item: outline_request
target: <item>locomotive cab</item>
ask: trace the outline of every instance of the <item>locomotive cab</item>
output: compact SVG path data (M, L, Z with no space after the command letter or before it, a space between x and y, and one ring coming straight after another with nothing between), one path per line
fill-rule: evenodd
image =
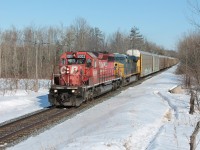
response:
M67 52L62 55L60 59L60 63L59 67L60 71L59 85L64 86L72 86L70 87L76 86L80 86L89 85L89 80L91 76L91 69L93 66L93 61L95 61L95 58L93 58L85 52L78 52L74 53L70 52Z

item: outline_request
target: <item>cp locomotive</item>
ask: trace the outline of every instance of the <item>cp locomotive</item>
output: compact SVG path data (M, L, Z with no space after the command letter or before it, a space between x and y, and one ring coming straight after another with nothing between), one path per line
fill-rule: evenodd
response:
M169 57L157 55L132 49L127 51L127 54L112 53L83 51L75 52L66 52L61 55L59 64L58 69L59 69L58 73L53 73L51 84L48 97L51 105L60 106L80 106L82 103L109 91L114 90L122 86L130 83L139 79L140 78L169 67L177 63L177 59Z

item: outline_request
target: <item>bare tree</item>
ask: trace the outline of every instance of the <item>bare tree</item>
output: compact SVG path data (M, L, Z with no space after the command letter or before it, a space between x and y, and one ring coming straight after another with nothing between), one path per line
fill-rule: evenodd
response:
M190 109L189 113L192 114L197 110L200 111L199 99L200 89L200 66L199 68L200 62L200 31L196 31L194 32L188 34L190 35L183 36L185 37L181 40L180 40L178 45L179 53L180 66L179 67L183 68L182 70L185 76L184 81L185 86L188 88L189 88L191 94L190 103ZM193 136L196 136L198 134L199 128L198 130L199 126L198 123L195 130L195 134L191 135L190 148L193 150L196 144L194 139L197 138Z
M81 18L77 18L75 21L75 22L73 26L75 33L75 50L78 51L84 51L88 50L86 46L89 38L89 35L90 27L85 19Z
M196 126L195 129L190 137L190 150L196 150L196 137L200 129L200 121L198 121Z
M88 46L87 46L89 50L100 51L104 50L103 49L104 41L105 38L104 35L100 29L96 27L95 28L91 28L90 30L89 37L90 35L89 39Z
M73 27L71 25L70 27L66 29L64 39L63 37L63 42L62 42L67 52L68 51L73 51L75 48L75 31Z
M125 53L127 49L128 51L129 47L129 41L128 36L123 33L122 32L118 30L118 31L111 35L109 39L109 48L111 52L116 52Z
M198 1L196 0L187 0L187 1L189 8L190 12L190 16L188 18L189 22L197 28L200 29L200 22L199 18L200 14L200 5Z
M199 20L200 12L200 6L198 1L196 0L188 0L188 4L190 9L191 15L189 18L189 22L197 29L193 33L189 33L189 35L185 36L179 43L179 55L181 63L180 67L184 73L185 75L185 81L186 87L190 88L191 97L190 100L190 109L189 113L192 114L196 111L200 111L200 100L199 96L200 90L200 66L199 68L200 62L200 24ZM195 150L196 148L196 137L200 129L200 122L197 122L195 129L190 138L190 150Z

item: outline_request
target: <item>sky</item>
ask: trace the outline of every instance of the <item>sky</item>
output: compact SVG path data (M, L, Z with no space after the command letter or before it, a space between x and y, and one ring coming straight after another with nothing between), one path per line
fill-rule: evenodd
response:
M190 15L189 6L186 0L31 0L0 0L0 30L9 29L12 25L20 29L29 26L33 24L36 26L59 26L62 24L65 26L69 26L74 23L77 18L84 18L91 27L98 27L102 31L108 36L118 30L122 32L129 33L132 27L136 26L144 36L144 37L153 42L167 49L176 49L177 42L184 34L193 29L193 26L189 23L188 18Z

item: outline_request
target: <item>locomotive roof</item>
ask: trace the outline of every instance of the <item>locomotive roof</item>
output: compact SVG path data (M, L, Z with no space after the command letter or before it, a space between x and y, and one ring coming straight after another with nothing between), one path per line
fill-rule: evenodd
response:
M124 54L114 53L115 57L119 57L124 58L131 59L135 61L139 60L138 59L138 57L134 56L132 56Z
M97 58L97 56L92 52L86 52L93 58Z
M115 57L127 57L127 55L118 53L114 53Z
M140 56L140 54L150 55L153 56L166 57L168 56L160 55L148 52L135 49L130 49L129 51L128 49L126 53L131 56L141 57Z

